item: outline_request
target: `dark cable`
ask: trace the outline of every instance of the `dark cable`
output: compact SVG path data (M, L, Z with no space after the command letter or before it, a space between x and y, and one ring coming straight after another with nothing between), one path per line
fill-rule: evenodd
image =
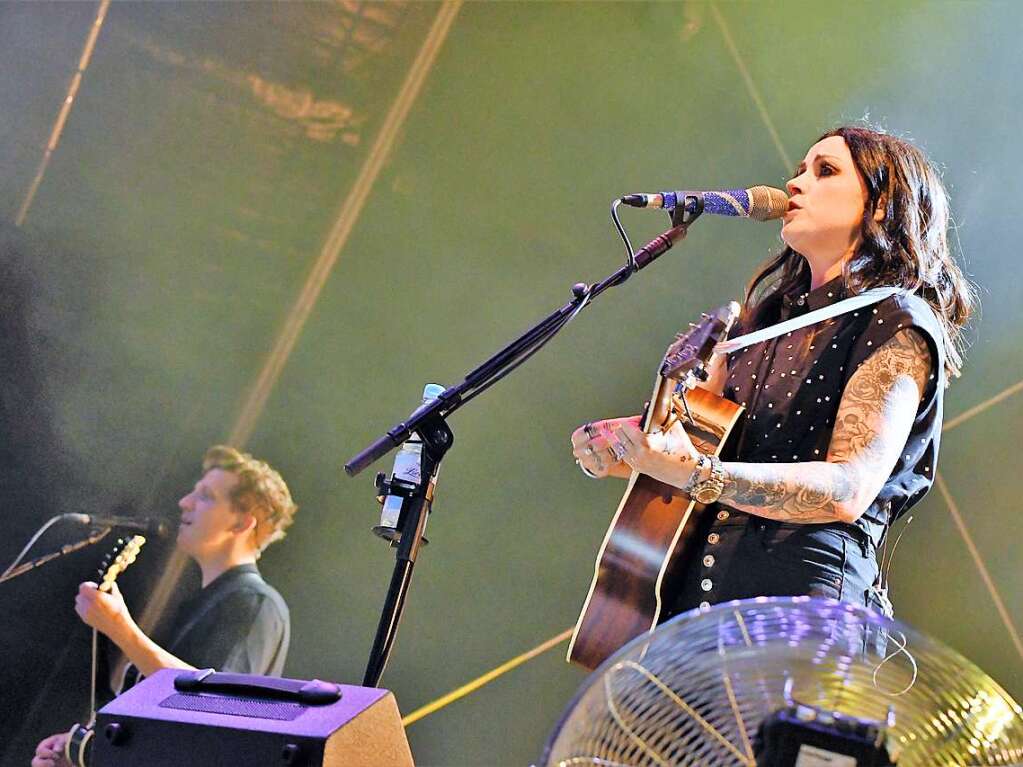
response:
M611 205L611 217L614 224L626 247L627 255L627 264L630 268L630 272L635 272L638 268L635 261L635 252L626 231L621 223L617 210L622 203L622 199L620 198L613 201Z
M579 304L568 316L561 320L536 341L532 347L526 350L517 357L505 363L504 368L479 387L462 398L462 404L469 401L485 391L491 386L509 374L540 350L545 345L586 306L590 299L590 293L592 286L588 286Z

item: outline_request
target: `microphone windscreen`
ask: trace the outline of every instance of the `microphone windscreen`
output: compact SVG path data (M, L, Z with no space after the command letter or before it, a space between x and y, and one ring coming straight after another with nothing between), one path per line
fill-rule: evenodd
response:
M767 186L760 185L752 187L748 190L750 201L749 216L757 220L763 221L781 218L787 210L789 199L786 193L779 189Z

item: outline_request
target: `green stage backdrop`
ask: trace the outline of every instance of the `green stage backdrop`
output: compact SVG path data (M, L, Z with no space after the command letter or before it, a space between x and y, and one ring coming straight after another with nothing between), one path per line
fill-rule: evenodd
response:
M302 509L289 536L267 553L260 567L291 604L294 634L287 675L359 683L394 559L370 530L377 518L372 469L347 479L341 464L415 406L425 381L449 384L569 297L572 283L599 279L619 266L624 252L608 220L609 200L628 191L782 184L815 136L836 124L865 118L918 141L943 167L956 214L955 240L983 301L965 374L947 393L947 418L962 414L1023 379L1018 243L1022 241L1018 80L1023 12L1015 2L465 3L438 32L441 4L333 2L329 3L112 3L106 14L55 148L41 165L99 7L96 3L5 3L0 9L0 209L18 314L11 316L24 356L7 359L6 390L37 418L5 441L8 486L41 490L14 510L1 553L10 560L34 527L56 511L107 511L121 503L172 516L207 444L226 439L246 413L254 416L246 447L280 467ZM568 435L582 421L638 410L667 341L699 312L739 296L751 269L779 245L778 225L704 218L684 244L586 310L535 358L451 419L457 440L442 469L434 509L391 664L382 681L409 712L572 625L588 585L593 559L622 486L586 480L573 466ZM933 491L919 507L896 555L892 578L898 617L956 647L1023 698L1022 572L1019 566L1019 434L1023 397L1010 395L944 435L940 465L950 496ZM70 724L86 705L87 633L72 615L70 588L87 573L87 558L78 556L2 596L17 621L1 632L19 737L7 745L6 763L26 764L36 739ZM585 675L563 661L564 644L408 729L412 749L421 765L523 765L539 757L545 738ZM256 382L340 220L352 227L261 410L245 409ZM168 548L157 546L123 581L138 612L159 575ZM666 228L660 215L628 211L625 220L636 241ZM964 520L979 557L973 557L950 511L951 500ZM1006 607L1001 616L976 562L980 561ZM422 86L405 87L418 66Z

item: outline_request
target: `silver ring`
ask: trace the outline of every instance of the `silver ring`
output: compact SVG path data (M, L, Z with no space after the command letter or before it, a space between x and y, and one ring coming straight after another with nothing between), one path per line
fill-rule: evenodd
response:
M577 461L579 467L585 476L592 479L599 479L598 475L595 474Z
M594 456L595 452L591 446L587 446L583 451L585 455L590 456Z

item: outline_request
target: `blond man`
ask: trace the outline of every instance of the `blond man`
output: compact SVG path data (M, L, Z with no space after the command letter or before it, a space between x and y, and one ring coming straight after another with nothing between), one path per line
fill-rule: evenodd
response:
M208 449L203 462L203 474L192 490L179 501L181 516L176 542L178 549L195 561L201 571L202 589L181 605L163 647L143 632L134 621L116 585L110 592L100 592L95 582L82 583L75 601L75 610L83 621L111 639L143 676L164 668L211 668L242 673L280 675L290 640L289 610L281 595L261 578L256 562L265 548L283 537L297 509L280 474L265 463L231 447L220 445ZM67 763L62 756L66 735L59 733L40 742L31 767L56 767Z

